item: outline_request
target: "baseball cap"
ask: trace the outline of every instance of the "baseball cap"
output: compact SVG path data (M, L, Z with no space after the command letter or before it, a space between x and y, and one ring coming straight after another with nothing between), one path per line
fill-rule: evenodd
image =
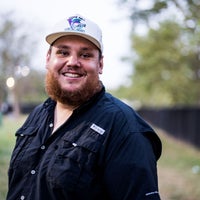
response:
M91 42L95 45L103 52L102 33L101 29L100 28L97 24L90 20L78 14L77 14L75 15L74 15L67 17L56 24L51 31L51 33L46 36L46 41L51 45L58 39L63 36L72 35L76 35L85 38Z

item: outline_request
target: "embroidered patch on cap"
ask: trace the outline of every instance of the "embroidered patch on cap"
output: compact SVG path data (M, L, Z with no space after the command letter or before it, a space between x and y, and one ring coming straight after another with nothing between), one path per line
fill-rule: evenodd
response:
M95 124L92 124L90 128L92 129L101 135L103 135L105 131L105 130Z
M85 32L86 24L85 19L79 16L73 16L69 18L68 19L68 23L69 21L70 28L65 29L67 30L71 30L81 32Z

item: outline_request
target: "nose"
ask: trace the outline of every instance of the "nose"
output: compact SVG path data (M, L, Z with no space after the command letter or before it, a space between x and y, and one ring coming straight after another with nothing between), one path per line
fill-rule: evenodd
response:
M78 57L75 55L71 55L68 57L67 64L69 66L80 66L80 63Z

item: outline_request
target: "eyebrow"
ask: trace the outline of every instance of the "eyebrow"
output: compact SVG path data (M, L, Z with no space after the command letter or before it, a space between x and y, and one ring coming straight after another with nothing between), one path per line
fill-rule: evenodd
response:
M59 46L53 45L53 47L60 49L70 49L70 47L65 45L57 45Z
M67 50L72 48L66 45L57 45L59 46L53 45L53 47L60 49L66 49ZM89 50L93 50L93 48L89 47L81 47L80 51L81 50L85 51Z

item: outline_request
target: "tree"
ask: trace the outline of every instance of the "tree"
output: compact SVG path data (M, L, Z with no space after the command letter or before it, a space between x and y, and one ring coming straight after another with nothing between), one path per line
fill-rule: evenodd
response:
M18 92L17 92L20 97L20 104L37 104L45 100L47 97L44 86L44 79L45 75L44 71L41 70L41 71L33 69L32 68L29 74L29 75L18 80Z
M20 83L22 78L19 72L19 68L22 66L27 66L31 69L31 60L33 56L36 51L35 44L35 33L33 38L32 32L37 32L32 30L31 30L27 23L17 21L16 17L15 17L13 12L8 13L0 15L0 47L1 45L0 52L1 59L0 62L0 72L1 70L0 79L0 103L7 100L9 94L13 94L13 104L15 113L17 116L20 112L20 108L19 105L23 96L23 95L27 95L27 91L23 90L24 86ZM14 77L16 83L9 91L6 84L6 80L10 77ZM27 80L25 85L30 88L30 84L34 85L30 80L24 79L23 82ZM31 90L28 91L31 92Z
M131 12L130 17L133 23L132 36L133 51L134 51L138 57L133 59L134 74L129 78L132 80L132 84L127 90L122 87L119 91L126 95L129 99L137 99L146 105L152 105L156 106L161 105L196 105L200 104L200 95L199 91L200 81L200 50L199 46L200 40L199 36L200 32L199 26L200 22L200 14L198 11L200 7L200 3L196 1L183 0L183 1L170 0L166 1L162 0L152 0L148 8L143 8L140 6L143 1L133 0L120 1L124 4L129 5L130 11ZM138 35L137 30L137 25L142 23L146 25L146 34L142 35Z

